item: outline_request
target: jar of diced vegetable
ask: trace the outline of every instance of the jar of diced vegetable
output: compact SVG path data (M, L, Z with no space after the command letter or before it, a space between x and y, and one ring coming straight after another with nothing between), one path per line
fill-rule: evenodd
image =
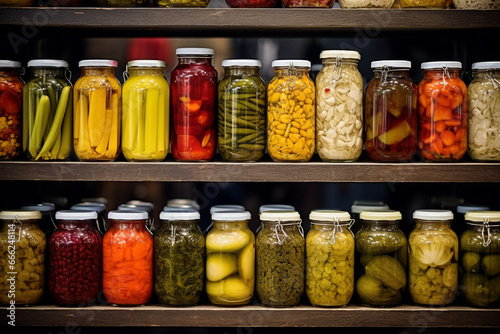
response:
M24 82L21 78L22 65L18 61L0 60L0 160L10 160L19 157L22 151L22 125L21 121L22 115L22 103Z

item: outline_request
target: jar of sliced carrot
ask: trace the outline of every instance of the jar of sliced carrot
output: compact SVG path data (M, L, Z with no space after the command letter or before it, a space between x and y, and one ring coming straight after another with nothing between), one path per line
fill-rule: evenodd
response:
M467 150L467 87L460 77L461 63L454 61L446 61L442 62L426 62L421 64L421 68L424 72L424 79L418 84L419 133L418 138L418 148L424 160L429 162L436 161L457 161L461 159Z
M151 234L146 228L148 213L143 211L122 210L124 211L113 210L108 213L108 218L111 225L103 239L103 275L102 280L104 297L112 305L127 306L143 305L150 299L153 288L153 238Z

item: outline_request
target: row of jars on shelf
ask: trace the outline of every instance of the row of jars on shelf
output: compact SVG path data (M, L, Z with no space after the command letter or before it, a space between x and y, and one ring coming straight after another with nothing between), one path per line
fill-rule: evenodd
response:
M320 55L323 65L314 82L309 77L310 62L306 60L275 60L272 64L276 74L267 86L259 75L261 61L253 59L229 59L222 61L224 76L218 81L217 72L213 66L214 50L206 48L180 48L176 50L179 60L170 77L170 87L164 76L165 62L156 60L136 60L128 62L123 89L114 73L118 62L111 60L80 60L81 75L73 89L69 79L67 62L60 60L32 60L27 64L33 73L25 86L19 76L20 62L1 61L0 104L0 159L16 158L22 150L29 160L65 160L73 149L81 161L114 161L122 151L128 161L163 161L170 149L176 161L207 161L212 159L217 149L222 159L230 161L259 161L267 150L274 161L309 161L316 151L323 161L336 162L357 161L364 147L373 161L411 161L418 150L425 161L459 161L467 152L475 161L500 161L500 62L482 62L471 65L475 77L468 88L460 78L461 62L451 61L421 63L425 78L416 86L409 76L411 62L399 60L372 61L373 77L365 88L357 66L361 56L357 51L325 50Z
M455 217L449 210L417 210L412 214L416 225L408 238L398 227L402 217L399 211L363 211L360 215L361 226L353 233L351 215L346 211L312 210L309 215L311 226L306 235L303 231L301 217L297 211L262 211L259 216L261 225L255 236L248 225L252 215L247 211L216 211L210 216L213 224L206 237L199 226L200 213L193 209L162 211L159 217L163 225L153 236L147 228L148 215L146 211L128 210L112 210L107 214L110 226L103 237L94 227L97 211L64 210L56 212L57 228L48 240L48 288L53 299L60 305L85 305L94 303L101 289L107 302L114 305L142 305L148 302L154 292L160 304L183 306L199 304L203 292L214 305L247 305L255 295L263 305L274 307L296 306L305 294L313 306L346 306L354 296L365 306L397 306L407 297L419 305L450 305L461 294L469 305L480 307L497 307L500 301L500 211L469 211L466 215L467 228L459 239L449 226ZM45 288L46 236L36 225L42 214L38 211L1 211L0 218L4 223L0 234L1 261L0 301L5 304L31 305L40 302Z

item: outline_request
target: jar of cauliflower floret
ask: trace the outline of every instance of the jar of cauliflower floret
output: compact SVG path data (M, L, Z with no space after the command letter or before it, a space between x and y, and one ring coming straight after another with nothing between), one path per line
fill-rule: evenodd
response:
M468 119L468 152L472 159L479 161L500 161L500 62L479 62L472 64L473 77L473 81L469 84L468 91L469 98L468 103L469 114Z
M362 136L363 130L363 81L358 68L358 63L361 57L358 51L334 50L326 50L321 52L320 56L323 66L316 79L316 149L320 158L324 161L333 162L352 162L357 160L361 154L363 146Z
M417 304L429 306L448 305L454 301L458 285L458 269L459 247L457 235L450 227L454 217L452 212L448 210L417 210L412 214L416 225L409 237L409 291L411 299Z

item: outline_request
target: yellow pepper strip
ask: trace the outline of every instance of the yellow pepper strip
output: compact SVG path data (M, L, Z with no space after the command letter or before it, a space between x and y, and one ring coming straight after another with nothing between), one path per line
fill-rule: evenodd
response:
M112 116L113 110L108 108L106 111L104 123L104 130L100 141L95 150L101 156L105 155L108 144L110 137L111 128Z
M144 132L145 136L145 150L147 154L154 154L157 150L156 146L157 142L158 122L158 114L159 110L158 106L159 90L151 88L148 88L146 95L146 103L145 124L145 128Z
M79 99L76 107L75 118L75 138L78 138L78 142L74 144L76 144L78 152L82 155L89 155L91 150L89 138L88 119L89 105L87 96L82 93Z
M145 126L146 102L146 92L142 89L137 91L137 103L138 105L136 114L137 116L137 122L135 126L137 127L137 133L136 138L134 144L133 152L142 156L144 152L145 144L145 136L144 132Z
M96 88L90 92L89 99L89 106L88 127L90 143L90 147L96 147L100 142L101 138L103 134L103 130L106 111L106 88Z
M168 145L165 141L165 138L168 138L168 123L169 121L167 116L166 118L166 112L165 108L166 102L166 97L164 92L160 92L158 100L158 116L157 139L157 150L160 155L162 155Z
M62 130L61 146L58 154L57 159L62 160L66 159L70 153L72 148L72 134L73 106L72 99L70 99L68 104L66 113L63 121Z
M133 148L136 141L137 125L138 103L138 99L136 95L136 90L127 89L123 91L122 118L122 126L123 130L122 139L122 145L123 149L129 151L133 152Z
M50 150L50 152L44 154L43 157L39 152L39 156L38 154L37 159L40 157L41 157L46 160L55 159L57 158L58 153L60 149L62 136L61 132L60 131L57 135L56 139Z
M115 159L119 149L120 127L120 123L119 125L120 120L119 116L120 110L119 105L119 93L113 93L111 97L111 105L112 117L110 134L108 146L108 152L107 157L111 159Z
M39 149L40 149L43 137L44 136L50 111L50 101L48 96L42 95L38 103L37 108L34 124L29 143L29 152L32 157L36 157Z

